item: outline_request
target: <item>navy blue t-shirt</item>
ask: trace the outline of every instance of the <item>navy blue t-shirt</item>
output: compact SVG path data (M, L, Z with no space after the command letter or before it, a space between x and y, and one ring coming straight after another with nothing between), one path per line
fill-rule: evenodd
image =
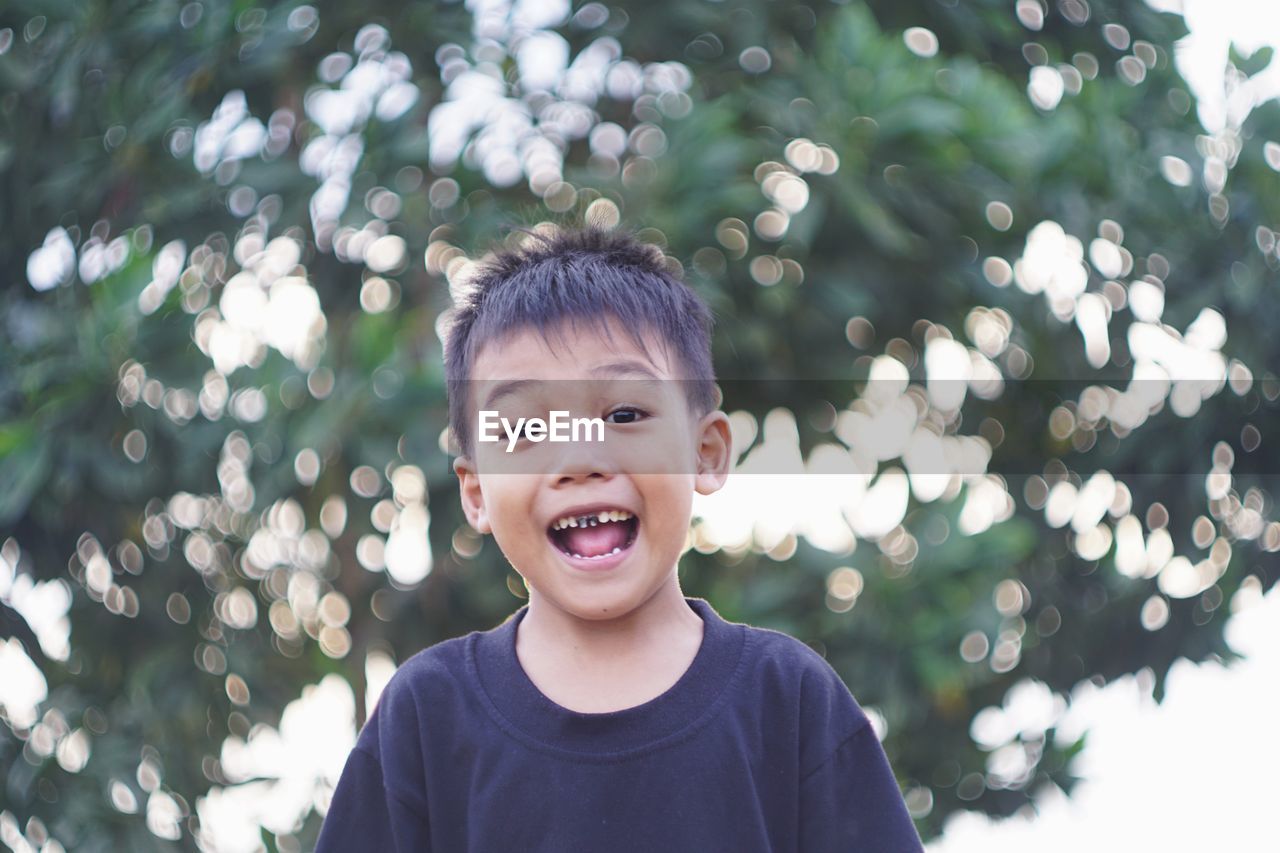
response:
M643 704L619 711L586 714L565 709L542 694L519 665L515 650L516 627L528 610L524 606L496 628L441 642L407 660L389 682L347 761L322 828L317 849L321 853L356 851L432 851L436 853L655 853L914 853L923 849L882 748L867 717L829 663L805 644L781 632L725 621L704 599L685 599L704 622L703 640L690 667L668 691Z

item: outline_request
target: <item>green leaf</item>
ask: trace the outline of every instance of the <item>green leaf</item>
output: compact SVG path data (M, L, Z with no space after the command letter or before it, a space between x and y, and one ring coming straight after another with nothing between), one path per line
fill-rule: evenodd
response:
M0 527L10 524L22 515L50 473L52 438L48 436L37 437L26 426L8 425L0 429L0 445L9 444L9 448L0 459L0 513Z

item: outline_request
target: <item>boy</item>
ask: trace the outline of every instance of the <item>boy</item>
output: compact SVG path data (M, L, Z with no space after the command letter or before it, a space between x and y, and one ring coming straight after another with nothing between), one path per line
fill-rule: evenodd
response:
M568 229L498 253L474 277L469 295L457 309L445 348L451 427L461 453L455 462L466 519L480 533L491 533L528 588L529 602L496 628L439 643L404 662L384 691L344 769L322 829L317 850L602 853L629 851L757 853L900 853L923 849L881 747L865 714L827 661L801 642L782 633L724 621L705 600L682 596L676 569L686 541L694 491L708 495L723 486L732 462L731 431L717 400L711 363L709 309L691 290L666 272L658 253L623 233ZM558 411L601 420L604 434L557 442L528 420ZM480 428L485 411L508 422L495 441Z

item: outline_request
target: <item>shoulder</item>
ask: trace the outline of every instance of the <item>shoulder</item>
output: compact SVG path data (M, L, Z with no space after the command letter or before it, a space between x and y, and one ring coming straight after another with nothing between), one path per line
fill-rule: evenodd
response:
M748 644L751 650L754 679L762 703L781 703L792 711L799 736L803 764L807 767L815 767L843 743L870 724L870 720L841 676L823 656L799 639L778 630L747 626Z
M468 647L477 631L467 635L442 641L418 652L401 664L383 689L358 736L356 750L374 760L387 787L395 789L402 800L420 805L424 802L427 783L425 757L432 744L448 740L468 720L466 674Z
M815 670L830 669L825 659L812 648L794 636L778 630L750 625L744 625L755 655L759 660L784 664L791 667L799 667L803 670Z
M744 625L755 666L759 670L781 678L806 701L853 698L849 688L829 662L809 645L783 631Z
M467 662L468 648L478 632L472 632L465 635L444 640L423 649L410 657L401 664L388 682L386 690L389 695L404 694L415 694L461 678Z
M429 713L434 715L447 714L465 687L468 645L476 632L445 640L417 652L398 667L383 689L361 733L359 746L375 755L381 753L380 744L401 743L420 729Z
M467 661L469 647L479 632L474 631L465 635L444 640L421 650L406 660L399 666L387 685L387 690L402 693L415 693L462 677Z

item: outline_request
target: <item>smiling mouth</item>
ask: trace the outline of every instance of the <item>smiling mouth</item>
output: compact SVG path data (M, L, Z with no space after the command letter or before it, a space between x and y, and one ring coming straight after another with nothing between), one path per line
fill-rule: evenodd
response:
M626 510L601 510L579 515L562 516L550 525L547 532L549 540L565 555L581 559L601 559L625 551L634 543L638 532L639 518Z

